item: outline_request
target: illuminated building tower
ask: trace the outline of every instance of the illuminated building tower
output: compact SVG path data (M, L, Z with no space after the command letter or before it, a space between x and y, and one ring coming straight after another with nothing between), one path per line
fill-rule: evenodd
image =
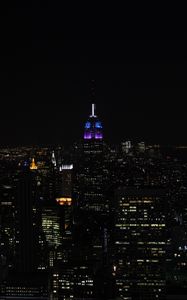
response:
M92 104L92 113L89 118L85 125L84 139L87 140L102 140L103 138L102 126L101 123L95 114L95 104Z
M61 210L63 213L63 222L64 220L63 226L64 230L71 226L72 222L72 178L73 164L64 164L60 166L60 168L57 185L56 191L57 195L56 199L57 203L61 206Z
M107 210L107 207L104 201L103 188L103 130L101 122L95 114L95 106L96 105L92 104L92 113L89 118L85 124L84 135L83 156L83 166L82 197L80 205L81 209L98 212L103 212Z
M77 196L75 200L75 205L77 210L74 230L75 252L77 266L78 270L76 274L77 281L76 296L78 298L92 298L103 297L103 291L106 287L104 278L106 274L104 270L107 264L108 246L108 214L109 208L105 196L104 165L104 153L103 130L102 123L96 115L95 112L95 105L92 103L92 112L85 124L84 131L84 135L82 153L82 157L77 168L77 178L78 183L76 188ZM82 278L89 278L90 285L89 289L84 279ZM84 276L81 272L81 268L85 271ZM101 276L99 281L97 278ZM85 284L83 286L82 280Z
M50 255L50 265L53 266L52 272L51 285L51 299L69 299L74 298L73 295L75 271L74 270L74 265L72 261L72 243L73 245L72 236L72 224L73 220L72 209L72 178L73 164L62 164L59 169L59 171L56 182L56 207L61 217L59 224L61 225L61 229L60 233L61 241L55 252L55 258L52 263L52 258Z
M51 161L54 167L55 169L57 165L55 154L53 149L52 154Z
M49 207L46 207L42 209L42 227L45 237L45 239L47 243L49 262L49 267L53 267L55 261L59 252L59 248L61 247L62 243L62 218L59 209L55 206L51 207L53 206Z
M36 159L32 158L32 161L30 165L30 170L37 170L38 168L35 162L35 160Z
M120 299L137 300L164 299L165 287L165 261L166 233L165 229L166 223L165 213L166 197L166 191L155 189L142 189L132 188L119 188L116 193L115 225L114 236L114 246L115 250L114 261L114 275L116 279L116 285Z
M66 242L70 240L71 233L72 215L72 173L73 165L71 164L69 165L62 165L58 174L56 174L56 180L55 189L56 195L55 202L50 204L50 206L45 206L42 210L42 225L43 231L45 235L49 250L49 264L52 268L56 260L60 259L66 256L65 246ZM72 249L69 248L68 252Z
M124 141L126 142L122 142L122 152L128 154L130 151L131 153L132 148L132 144L131 141Z

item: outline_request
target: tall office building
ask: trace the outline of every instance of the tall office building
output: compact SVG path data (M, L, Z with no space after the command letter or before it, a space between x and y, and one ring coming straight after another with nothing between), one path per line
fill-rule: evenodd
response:
M20 272L32 272L37 269L38 259L38 249L38 245L37 222L36 197L36 186L34 178L34 174L29 169L26 165L21 171L18 180L16 203L16 252L17 256L16 263L17 263L16 270Z
M85 124L84 132L83 153L83 159L82 190L82 194L81 199L80 208L84 210L96 212L103 212L107 210L107 206L105 202L103 191L104 187L103 176L103 129L101 121L98 118L95 113L95 104L92 104L92 112Z
M65 244L64 240L69 240L69 236L71 236L72 226L72 176L73 164L61 165L59 171L55 173L55 201L47 206L47 203L42 209L42 226L48 246L49 250L49 264L52 268L56 260L64 259L66 255Z
M73 164L62 164L59 169L59 173L57 177L56 184L56 201L60 206L61 207L61 211L63 214L63 229L66 230L66 229L71 227L72 223L72 196L72 180Z
M77 297L82 297L83 294L90 298L104 297L104 290L106 291L107 282L103 279L106 276L100 276L102 277L100 281L97 280L97 274L104 274L104 269L106 270L108 247L108 217L109 207L105 197L105 191L104 168L103 163L104 159L103 138L103 127L101 122L95 112L95 105L92 103L92 111L85 124L84 129L84 135L82 151L82 157L77 168L74 169L78 171L76 175L77 180L76 185L76 191L78 195L75 200L76 212L76 223L74 228L75 252L78 259L76 259L78 271L76 274L77 282L84 276L79 272L83 269L85 270L84 277L89 279L92 284L91 286L92 292L89 285L88 289L86 284L78 289L76 289Z
M154 299L164 299L165 285L165 248L166 244L165 233L166 219L165 215L166 197L166 192L158 189L139 189L134 187L132 188L119 188L116 193L115 227L114 234L114 246L115 250L114 261L114 275L116 279L116 284L119 296L124 300L145 299L149 300Z
M14 260L15 246L15 221L14 217L15 205L15 198L13 185L11 182L8 184L4 184L0 183L0 213L1 211L0 218L0 251L1 255L0 270L0 278L3 277L3 274L6 274L5 270L13 268L15 259ZM13 175L11 178L12 182L13 180Z
M42 297L42 299L48 299L48 274L42 270L39 270L40 263L42 259L41 256L41 251L39 241L40 232L39 225L39 211L37 201L37 191L36 176L37 168L32 168L30 169L27 163L19 168L16 183L15 196L15 250L14 252L15 256L14 265L8 273L0 287L0 295L1 299L31 299L37 299Z

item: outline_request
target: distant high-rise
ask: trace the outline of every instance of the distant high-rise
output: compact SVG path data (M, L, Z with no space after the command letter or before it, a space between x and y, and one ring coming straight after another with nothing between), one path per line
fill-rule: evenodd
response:
M36 159L32 158L32 161L30 165L30 170L37 170L38 168L35 162L35 160Z
M60 168L57 185L58 185L56 201L61 207L61 214L63 214L63 227L65 231L68 227L71 227L72 219L72 180L73 164L64 164L60 166Z
M34 175L26 166L22 171L19 178L17 190L16 205L16 252L17 256L16 263L16 270L20 272L32 272L37 269L38 241L37 227L36 212L35 203L36 197L36 187L34 177Z
M114 273L119 296L123 299L133 300L148 299L164 299L165 287L165 268L166 242L165 238L166 234L166 214L165 210L166 202L166 191L158 189L142 189L138 189L135 187L130 188L119 188L116 193L115 225L114 236L115 259L114 268Z

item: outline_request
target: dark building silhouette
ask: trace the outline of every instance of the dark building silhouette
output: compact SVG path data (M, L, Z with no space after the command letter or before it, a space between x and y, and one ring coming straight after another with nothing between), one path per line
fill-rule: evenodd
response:
M14 273L10 274L8 278L4 282L4 283L1 287L1 298L2 300L7 299L13 300L14 299L21 299L25 300L27 299L40 300L38 299L48 300L48 293L49 295L48 288L48 274L45 272L22 273L21 273L17 272L18 273Z
M39 238L37 213L36 196L37 191L36 189L35 174L30 170L28 166L25 166L23 170L22 169L18 178L17 189L16 205L15 209L16 217L15 215L16 225L16 264L15 269L19 272L25 272L27 273L32 272L37 269L38 264L39 252L38 254L39 248Z
M40 245L41 227L41 220L40 207L38 203L37 184L37 168L34 167L34 161L32 161L31 166L26 162L18 168L15 183L15 208L13 222L14 220L15 232L13 240L15 245L14 252L14 262L12 267L8 271L0 287L0 292L2 299L31 299L29 298L36 299L43 297L43 299L47 299L48 295L48 275L47 271L42 271L40 270L42 258Z

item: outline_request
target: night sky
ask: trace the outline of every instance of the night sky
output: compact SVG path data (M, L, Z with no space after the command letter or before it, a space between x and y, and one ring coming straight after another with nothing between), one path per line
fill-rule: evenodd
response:
M187 137L186 133L187 121L185 105L187 97L187 82L186 35L183 31L165 32L161 37L149 34L146 36L135 34L124 26L120 34L110 33L110 29L93 34L81 36L78 32L76 24L73 31L69 31L69 23L62 23L63 14L48 5L40 6L38 3L38 8L33 14L33 8L29 7L25 8L17 7L15 12L7 12L1 20L4 24L4 33L1 39L2 48L1 59L2 65L1 72L2 76L0 94L1 92L0 146L9 145L44 144L69 144L81 138L83 133L83 125L91 110L91 80L95 79L95 101L98 115L103 122L106 140L112 143L127 139L138 141L144 140L151 143L176 144L187 144ZM13 22L8 23L14 13L15 27Z

